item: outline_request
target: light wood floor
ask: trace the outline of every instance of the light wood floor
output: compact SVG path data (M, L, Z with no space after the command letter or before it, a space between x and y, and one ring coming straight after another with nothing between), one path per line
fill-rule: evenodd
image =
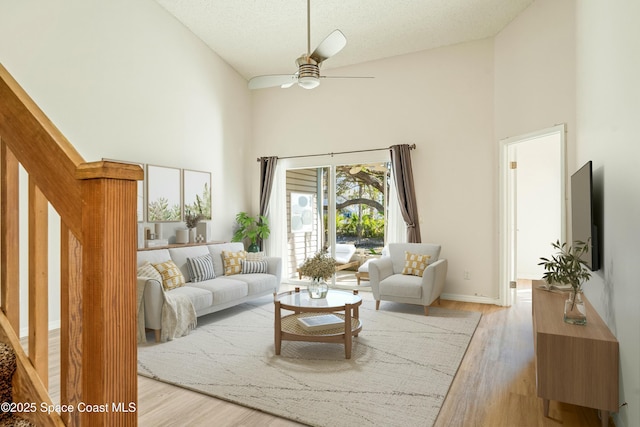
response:
M512 290L514 294L513 305L509 308L480 304L442 301L441 305L448 308L483 312L483 315L436 422L437 427L449 426L525 427L529 426L596 427L601 423L595 410L551 401L549 419L542 416L542 400L536 396L533 351L530 283L525 281L518 284L518 288ZM173 426L177 425L204 426L296 426L300 424L139 376L139 426Z
M439 427L463 426L494 427L581 427L600 426L596 410L551 401L549 419L542 415L542 400L536 396L535 385L531 308L531 290L529 282L521 281L513 292L513 305L507 308L490 305L449 301L443 300L440 305L447 308L482 312L483 315L435 424ZM140 427L190 425L191 426L242 427L264 426L268 427L299 426L300 424L194 392L138 376L139 395L138 410ZM54 332L51 339L50 374L50 393L54 402L59 399L59 359L58 334Z

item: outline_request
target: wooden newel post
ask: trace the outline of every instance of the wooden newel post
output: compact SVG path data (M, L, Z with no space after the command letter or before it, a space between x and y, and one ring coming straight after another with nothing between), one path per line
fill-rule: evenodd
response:
M136 268L137 228L137 180L142 178L142 169L136 165L121 165L108 162L98 162L79 166L77 177L82 180L83 213L82 218L82 319L82 364L83 404L92 410L80 413L80 425L85 426L137 426L137 420Z

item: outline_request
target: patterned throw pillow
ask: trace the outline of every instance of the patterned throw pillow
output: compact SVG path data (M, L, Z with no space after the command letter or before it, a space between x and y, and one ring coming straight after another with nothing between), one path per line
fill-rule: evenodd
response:
M246 255L246 260L249 261L263 261L263 260L265 256L265 252L247 252Z
M241 260L242 268L242 274L263 273L267 273L267 269L268 265L267 261L255 261Z
M172 260L161 263L153 264L162 277L163 286L165 290L169 290L183 286L185 284L185 280L180 270Z
M151 279L157 280L159 282L163 282L161 274L158 271L149 261L145 261L142 265L138 267L137 272L137 277L145 277Z
M430 257L430 255L416 254L405 251L405 265L402 274L409 275L413 275L417 276L422 277L425 269L427 268Z
M205 255L193 258L187 258L187 265L190 277L193 282L199 282L215 278L215 275L212 258L210 254Z
M246 259L246 252L244 251L238 252L222 251L222 254L224 266L224 272L225 276L240 274L242 271L241 259L242 260Z

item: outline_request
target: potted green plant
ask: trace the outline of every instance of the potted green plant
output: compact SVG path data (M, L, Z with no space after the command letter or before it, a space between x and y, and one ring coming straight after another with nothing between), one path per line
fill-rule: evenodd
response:
M591 274L586 266L586 262L582 260L582 256L588 252L589 248L589 242L575 241L573 246L568 245L566 242L561 244L559 240L551 245L557 252L549 258L541 257L541 262L537 265L542 265L545 270L543 278L550 286L558 284L570 285L571 289L569 297L565 302L564 315L564 321L568 323L584 325L586 322L586 313L583 301L581 296L582 290L582 284L590 278Z
M247 250L249 252L259 252L260 248L258 244L258 239L264 239L268 238L270 234L270 230L267 218L263 216L252 217L245 212L239 212L236 217L237 228L232 238L232 242L240 242L247 239L251 242Z

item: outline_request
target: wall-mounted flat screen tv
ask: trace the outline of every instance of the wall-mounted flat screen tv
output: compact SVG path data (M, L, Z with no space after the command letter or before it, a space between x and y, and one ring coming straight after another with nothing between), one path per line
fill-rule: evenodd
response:
M583 259L590 270L595 271L600 268L599 255L599 246L597 225L594 216L594 202L593 183L592 162L589 161L571 176L571 196L572 238L573 242L579 241L591 243L588 253L583 256Z

